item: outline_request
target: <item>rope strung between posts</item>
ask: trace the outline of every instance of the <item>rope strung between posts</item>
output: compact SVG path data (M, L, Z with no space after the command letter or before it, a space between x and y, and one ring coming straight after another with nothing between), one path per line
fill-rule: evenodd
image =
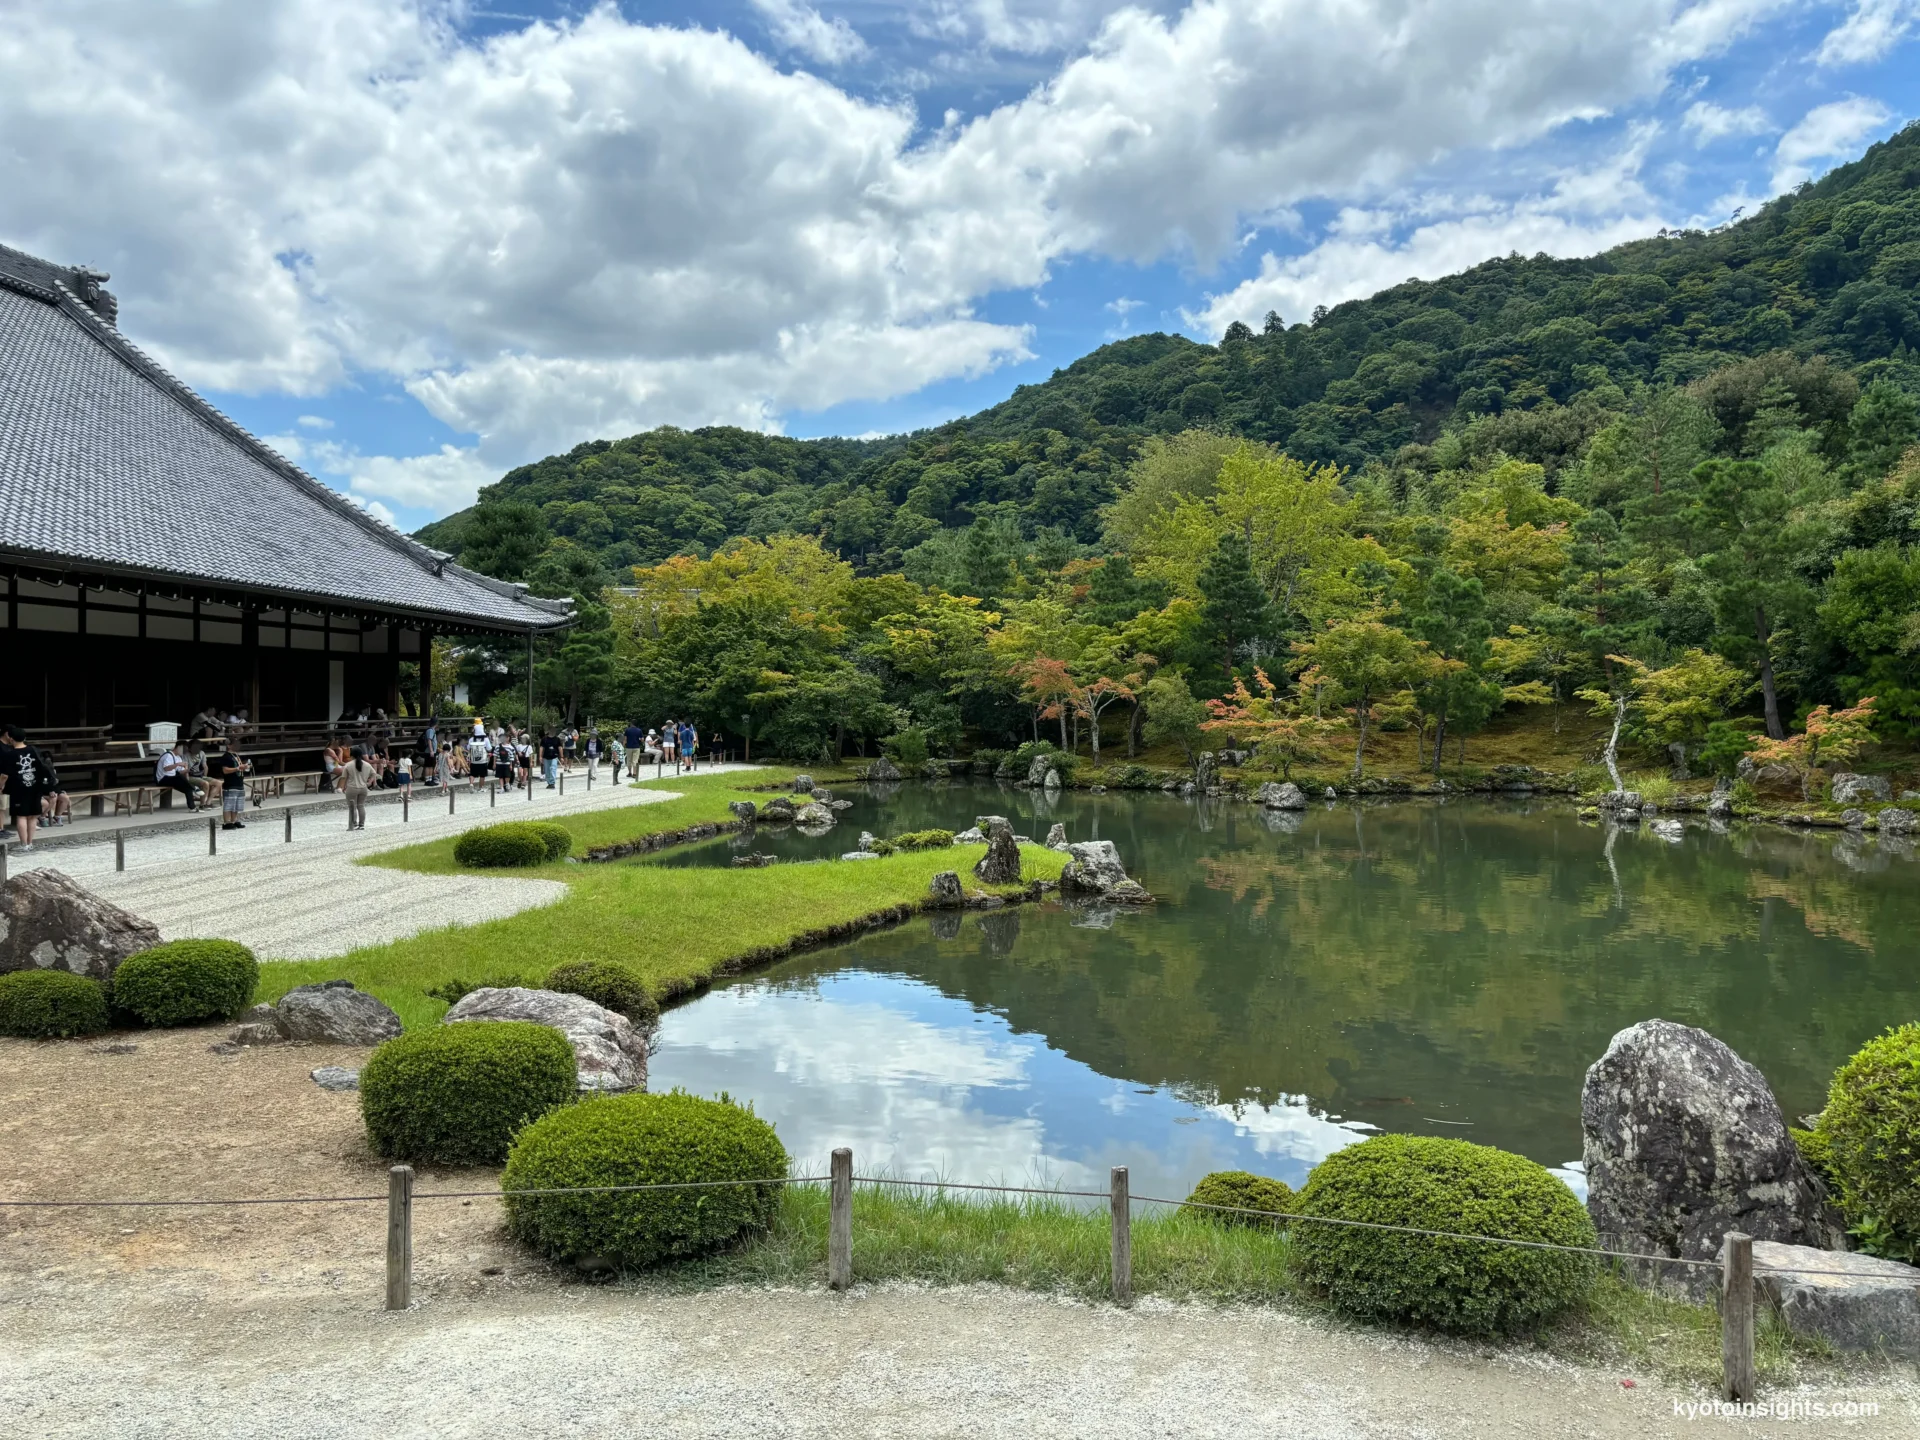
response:
M1145 1196L1132 1196L1133 1203L1170 1207L1177 1210L1211 1211L1289 1222L1294 1221L1592 1256L1603 1259L1686 1266L1720 1271L1722 1261L1633 1253L1417 1227ZM760 1179L649 1183L632 1185L440 1192L414 1191L414 1201L450 1199L496 1199L574 1194L615 1194L746 1186L829 1184L830 1176L801 1176ZM193 1208L387 1202L389 1195L366 1195L170 1200L0 1200L0 1208L73 1209L104 1208ZM920 1181L878 1176L855 1176L852 1183L886 1187L967 1191L1063 1198L1108 1199L1108 1192L941 1181ZM1756 1266L1756 1273L1847 1277L1855 1272L1797 1267Z

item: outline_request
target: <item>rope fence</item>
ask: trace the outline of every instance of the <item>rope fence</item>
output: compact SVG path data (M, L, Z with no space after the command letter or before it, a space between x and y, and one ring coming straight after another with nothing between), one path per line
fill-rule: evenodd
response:
M392 1166L387 1194L216 1198L172 1200L74 1200L0 1199L0 1209L175 1209L388 1203L387 1309L403 1310L411 1306L412 1210L416 1202L698 1190L720 1188L826 1184L829 1188L828 1284L839 1291L852 1285L852 1194L854 1185L1108 1201L1110 1216L1110 1295L1117 1305L1129 1305L1133 1299L1131 1225L1133 1205L1161 1206L1176 1211L1205 1211L1273 1221L1276 1229L1298 1223L1338 1226L1443 1240L1582 1255L1610 1261L1679 1266L1720 1272L1724 1397L1732 1401L1754 1398L1754 1269L1751 1236L1729 1231L1717 1260L1627 1252L1393 1224L1131 1194L1127 1166L1113 1166L1106 1192L853 1175L851 1149L833 1150L829 1174L738 1180L686 1181L622 1185L457 1191L416 1191L411 1166ZM1761 1266L1759 1274L1846 1276L1849 1271Z

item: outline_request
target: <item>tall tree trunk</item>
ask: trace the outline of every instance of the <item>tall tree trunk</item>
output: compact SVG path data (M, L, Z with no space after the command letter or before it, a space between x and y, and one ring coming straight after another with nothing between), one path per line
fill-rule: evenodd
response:
M1618 743L1627 709L1627 695L1617 693L1614 697L1614 719L1610 737L1603 756L1604 763L1614 784L1614 793L1620 793L1625 789L1617 764Z
M1127 735L1127 758L1132 761L1136 756L1144 710L1139 700L1135 699L1132 704L1132 710L1129 720Z
M1769 650L1770 631L1764 607L1756 605L1755 610L1756 637L1761 655L1760 673L1764 704L1765 726L1769 739L1784 740L1787 733L1781 721L1774 673Z
M1446 718L1443 711L1436 718L1436 736L1433 753L1433 773L1438 775L1442 767L1446 732Z
M1063 704L1058 717L1060 729L1062 750L1068 750L1067 717L1066 709Z
M1363 758L1366 735L1369 695L1363 690L1360 696L1356 719L1358 734L1352 778L1357 781L1361 778L1363 771Z
M844 757L844 724L836 721L835 728L835 755L836 763Z
M1090 717L1088 721L1093 765L1098 768L1100 751L1100 718L1097 712Z

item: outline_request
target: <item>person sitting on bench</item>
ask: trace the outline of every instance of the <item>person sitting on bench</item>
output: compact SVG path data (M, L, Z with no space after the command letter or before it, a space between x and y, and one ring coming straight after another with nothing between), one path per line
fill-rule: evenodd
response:
M192 811L199 808L197 788L187 775L187 762L179 755L175 746L170 744L165 747L156 764L155 779L157 785L164 789L175 790L186 797L188 809Z

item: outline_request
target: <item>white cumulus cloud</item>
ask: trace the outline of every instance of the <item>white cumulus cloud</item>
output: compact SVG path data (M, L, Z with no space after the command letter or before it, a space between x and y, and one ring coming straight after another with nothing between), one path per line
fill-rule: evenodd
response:
M1826 67L1877 61L1882 58L1905 39L1920 22L1920 0L1857 0L1845 21L1826 35L1815 55L1816 62Z
M928 132L904 106L864 99L713 31L632 23L611 6L475 41L458 32L456 0L208 0L182 7L123 0L66 0L10 11L0 49L0 238L55 258L112 269L127 330L202 387L316 395L366 373L399 382L474 445L349 467L355 492L438 507L463 501L476 479L580 439L666 422L777 425L785 412L891 397L941 378L977 373L1026 354L1027 332L976 317L983 296L1038 286L1063 256L1218 259L1255 225L1312 198L1370 211L1421 168L1460 150L1496 151L1660 94L1677 67L1710 55L1787 0L1195 0L1170 15L1093 4L955 0L940 13L992 44L1072 45L1051 75L1018 100ZM1348 229L1321 249L1318 273L1339 293L1375 274L1482 259L1487 247L1592 245L1636 218L1609 221L1560 199L1434 214L1398 243ZM816 60L860 39L796 0L767 0L764 11Z
M1850 154L1866 139L1885 128L1894 117L1892 112L1877 100L1865 97L1851 97L1812 108L1782 137L1776 149L1772 183L1775 193L1793 188L1816 174L1816 161Z
M1763 110L1758 105L1732 109L1701 100L1690 106L1683 116L1682 127L1694 136L1696 143L1702 146L1730 137L1747 136L1765 133L1774 127Z
M766 21L770 35L780 45L828 66L844 65L865 57L871 49L864 40L843 18L829 19L803 0L751 0L754 7Z

